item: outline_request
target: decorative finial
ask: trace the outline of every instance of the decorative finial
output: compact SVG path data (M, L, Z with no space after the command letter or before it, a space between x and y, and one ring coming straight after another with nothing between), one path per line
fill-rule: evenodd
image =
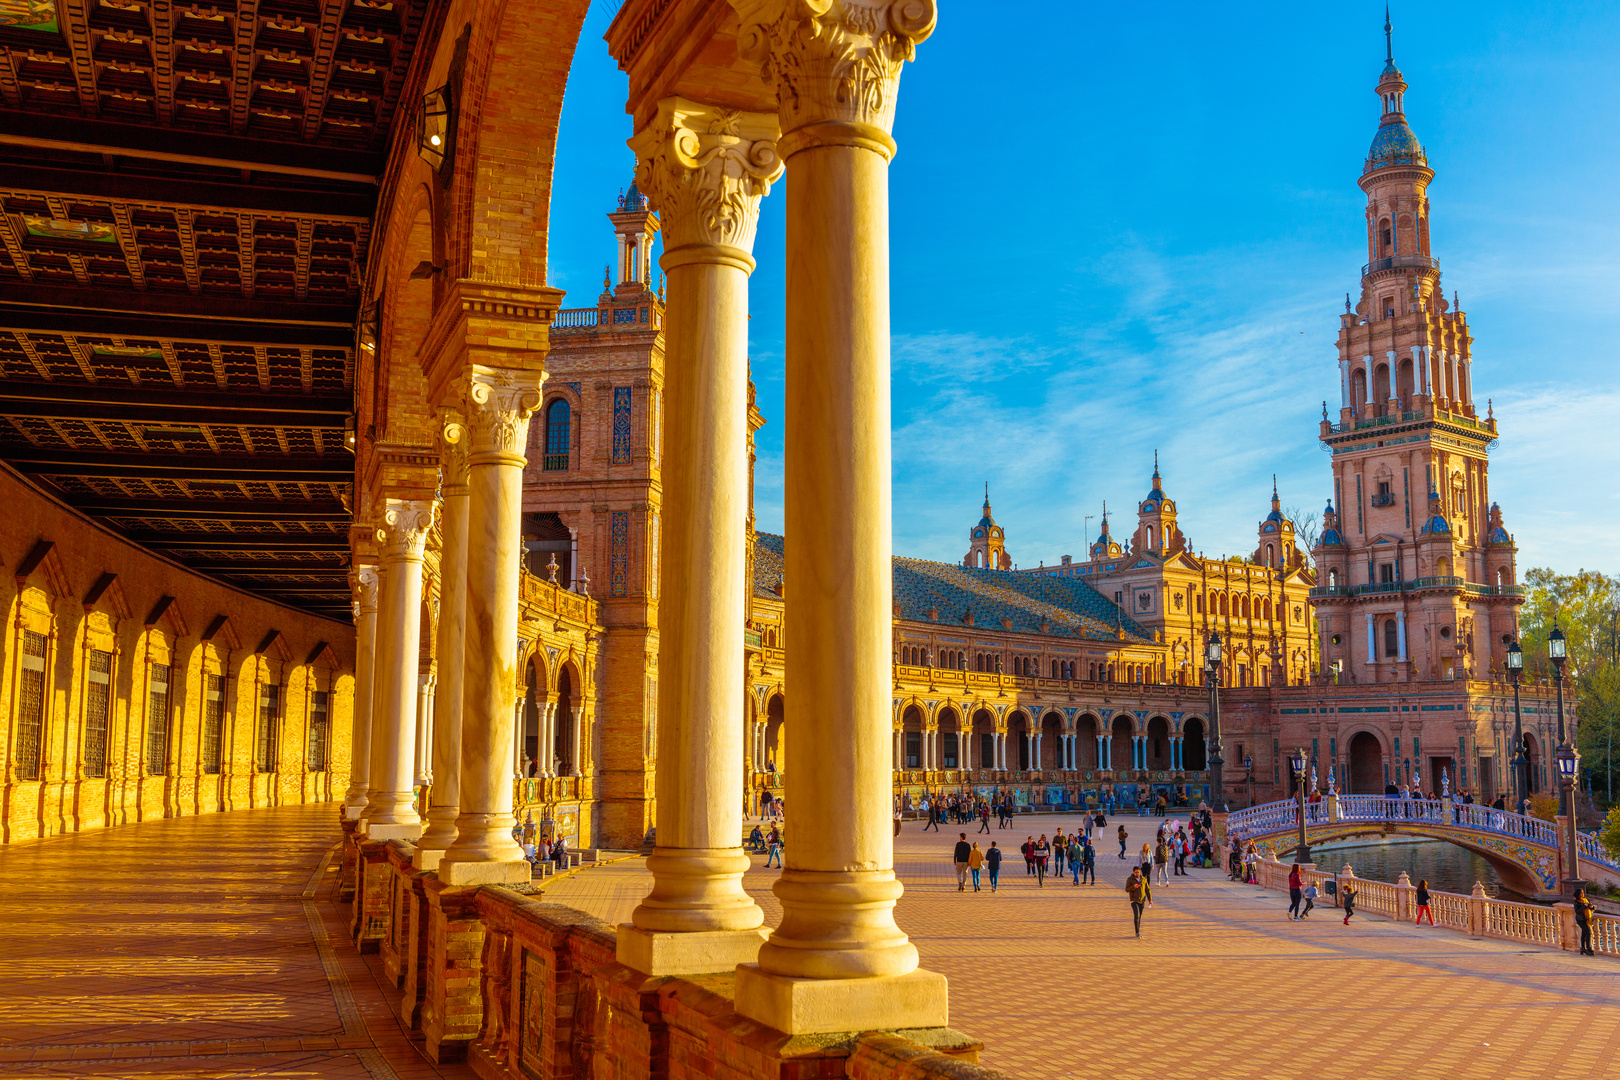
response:
M1492 399L1488 397L1488 419L1494 419L1494 408Z
M547 567L548 571L548 579L550 583L555 585L557 582L557 573L559 565L554 551L550 557Z
M612 286L611 277L611 266L605 263L604 270L604 280L603 287L604 291L611 290Z
M1392 26L1390 18L1390 13L1388 4L1386 4L1386 20L1384 25L1384 29L1386 34L1386 63L1393 63L1392 48Z
M1458 299L1458 293L1454 289L1452 307L1453 313L1460 311L1460 303Z
M1345 299L1345 312L1348 314L1353 312L1350 295L1347 291Z
M988 486L987 480L984 485L985 501L987 504L989 503Z
M1324 399L1322 403L1322 417L1324 421L1329 420L1326 400Z
M580 577L578 590L581 595L589 596L589 589L590 579L587 572L582 569L580 573Z
M1273 495L1274 499L1278 497L1278 487L1276 474L1273 474Z

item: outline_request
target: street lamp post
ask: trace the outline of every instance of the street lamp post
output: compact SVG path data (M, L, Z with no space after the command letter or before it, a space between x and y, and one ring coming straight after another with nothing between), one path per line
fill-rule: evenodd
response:
M1299 831L1295 860L1295 864L1307 864L1311 862L1311 855L1307 841L1306 826L1306 777L1307 759L1302 746L1293 755L1290 762L1294 772L1298 797L1299 809L1298 825Z
M1566 896L1573 896L1574 890L1582 884L1580 874L1578 836L1576 826L1576 794L1574 788L1578 770L1579 756L1569 737L1565 722L1562 689L1565 664L1567 660L1567 645L1565 636L1555 623L1548 642L1549 657L1555 669L1555 704L1558 721L1558 745L1555 755L1560 781L1561 809L1566 817L1567 867L1564 889Z
M1513 686L1515 723L1514 732L1515 751L1511 759L1514 777L1516 800L1514 808L1516 813L1524 813L1529 787L1528 760L1525 754L1520 695L1520 683L1523 667L1523 650L1516 639L1509 644L1506 665L1509 676Z
M1211 775L1211 807L1214 812L1224 812L1225 808L1222 770L1223 766L1218 693L1223 653L1221 640L1218 633L1212 633L1207 644L1206 655L1208 680L1210 688L1210 707L1211 735L1207 762Z
M1246 778L1249 796L1249 806L1254 806L1253 774L1253 762L1252 755L1245 755L1243 761L1246 774Z

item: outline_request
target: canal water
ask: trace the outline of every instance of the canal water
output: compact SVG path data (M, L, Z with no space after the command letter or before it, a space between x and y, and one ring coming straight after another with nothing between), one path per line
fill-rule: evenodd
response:
M1503 887L1490 863L1479 855L1445 841L1392 838L1377 842L1354 841L1317 845L1312 848L1313 860L1320 871L1337 873L1345 865L1351 865L1359 878L1396 883L1401 872L1406 871L1412 885L1426 878L1432 890L1469 895L1476 881L1483 883L1487 895L1512 900L1530 899Z

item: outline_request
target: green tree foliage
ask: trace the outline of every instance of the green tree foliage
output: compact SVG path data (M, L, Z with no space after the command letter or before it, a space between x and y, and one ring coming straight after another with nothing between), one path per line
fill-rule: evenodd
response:
M1567 646L1566 700L1572 697L1576 703L1577 747L1582 757L1582 772L1590 775L1594 796L1612 804L1620 797L1620 772L1615 759L1620 733L1620 669L1615 633L1620 629L1620 578L1584 569L1571 576L1540 568L1526 572L1527 596L1518 618L1527 674L1551 675L1552 670L1547 651L1547 640L1555 624L1565 633Z

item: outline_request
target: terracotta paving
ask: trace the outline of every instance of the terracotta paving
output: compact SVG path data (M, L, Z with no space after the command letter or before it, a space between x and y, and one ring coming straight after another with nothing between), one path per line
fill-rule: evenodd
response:
M958 830L922 833L909 821L896 845L896 868L907 888L896 917L918 946L925 966L950 977L952 1025L986 1041L981 1061L1019 1077L1275 1078L1280 1077L1620 1077L1620 963L1358 915L1348 928L1332 907L1296 924L1286 917L1287 895L1230 883L1220 871L1195 871L1157 890L1140 941L1133 934L1117 843L1100 848L1098 885L1075 888L1067 877L1036 888L1015 851L1028 834L1073 828L1075 817L1020 818L1012 829L968 836L1014 849L998 893L957 893L949 855ZM586 871L546 889L548 900L577 906L612 922L625 921L650 881L640 860ZM769 888L777 873L756 856L744 882L774 925L781 912ZM1134 851L1154 834L1155 818L1110 818L1108 834L1124 822Z
M436 1068L421 1055L393 1016L397 992L387 987L376 956L360 957L347 937L347 906L330 902L337 872L331 857L339 835L335 805L272 808L143 823L0 848L0 1077L194 1078L264 1077L426 1080L473 1075L463 1067Z

